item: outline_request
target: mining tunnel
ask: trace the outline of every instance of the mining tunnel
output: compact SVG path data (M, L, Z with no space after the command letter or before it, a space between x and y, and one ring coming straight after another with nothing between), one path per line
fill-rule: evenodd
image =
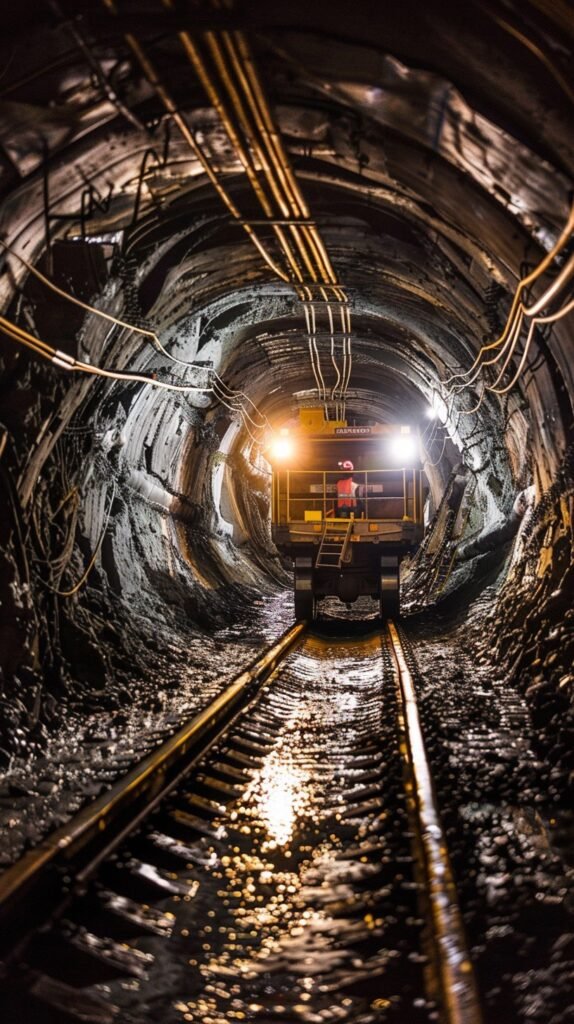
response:
M238 0L22 0L3 7L0 43L0 867L0 1001L3 1021L24 1024L203 1022L395 1024L558 1024L574 1020L573 749L574 204L574 13L566 0L403 0L401 4ZM389 534L352 496L344 518L333 505L339 482L286 499L288 527L309 543L293 562L275 530L281 479L269 453L274 438L294 438L305 416L340 441L400 428L416 441L418 498L394 517L410 546L392 549L395 597L387 604ZM374 584L313 593L328 540L340 580L364 544L377 555ZM388 493L364 473L366 501ZM305 514L289 517L289 500L306 501Z

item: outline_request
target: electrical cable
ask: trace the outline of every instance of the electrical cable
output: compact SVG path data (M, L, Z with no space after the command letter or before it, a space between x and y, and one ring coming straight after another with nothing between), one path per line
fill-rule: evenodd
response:
M105 515L104 524L100 536L92 556L85 571L78 582L70 590L62 591L53 587L48 584L44 584L51 592L60 597L69 597L75 594L83 585L87 579L95 563L100 551L108 526L112 508L115 497L116 485L114 480L112 484L112 493L106 516Z
M345 322L343 310L342 306L340 310L342 333L342 379L339 394L341 413L341 418L343 418L344 414L346 390L345 387L347 379L347 350L345 330Z
M520 303L512 326L504 344L496 356L489 360L484 360L476 369L469 379L462 384L454 385L449 388L443 400L445 402L454 395L463 391L475 383L484 367L495 365L506 353L506 357L503 365L503 371L512 357L515 347L519 338L524 318L523 308Z
M522 307L524 311L524 315L530 317L534 316L550 303L555 296L574 275L574 255L572 255L566 263L555 280L548 288L544 294L529 307Z
M310 359L320 401L326 401L326 392L325 385L320 366L319 355L315 338L316 332L316 319L314 305L311 303L304 303L304 307L307 329Z
M567 316L574 308L574 299L554 313L543 316L535 315L553 300L574 274L574 257L570 257L555 280L536 301L526 308L521 302L516 309L514 324L502 350L496 359L485 361L479 368L496 363L508 346L509 350L493 384L484 383L482 391L475 405L470 409L458 411L457 429L461 417L475 414L481 407L487 392L503 395L508 393L516 384L521 375L528 356L535 328L540 324L553 323ZM522 326L526 315L530 320L528 332L519 364L510 382L503 387L498 387L513 355L520 336ZM436 436L436 429L430 438L420 437L428 454ZM451 388L447 398L471 385L477 377L475 372L473 379L464 385ZM432 467L436 466L442 457L446 443L446 435L439 458L436 462L427 463ZM446 403L447 421L453 413L444 397L439 396Z
M231 389L222 379L215 370L210 370L215 381L228 393L228 397L233 396L233 397L237 396L243 398L249 403L268 429L272 429L271 424L266 414L259 410L258 408L251 398L244 392L238 389Z
M573 203L566 223L558 239L554 245L537 266L528 276L518 282L505 326L501 335L493 342L481 347L471 367L467 371L450 376L441 382L444 386L450 384L452 381L470 376L481 362L483 354L498 348L505 342L509 331L513 323L523 290L532 284L546 271L568 242L574 229L574 203Z
M120 327L125 328L150 339L158 351L171 361L188 368L197 369L197 364L177 358L169 353L164 347L155 331L139 327L131 323L97 308L79 299L62 289L47 277L5 242L0 239L0 245L12 256L19 260L33 276L56 294L85 310L94 314ZM269 419L258 410L254 402L243 392L229 388L216 372L211 370L212 375L224 389L228 391L230 396L240 396L250 403L254 410L266 425L270 427ZM211 388L197 390L211 391Z
M517 382L522 372L530 347L534 332L534 328L540 324L557 322L574 310L574 298L568 304L553 314L542 317L535 317L531 320L522 355L518 368L509 384L502 388L498 387L504 373L510 357L505 362L495 381L492 385L485 384L479 401L471 410L461 410L459 416L465 416L477 412L480 408L488 391L500 395L508 393Z
M228 404L224 399L220 398L220 403L230 411L236 413L239 411L243 421L243 425L252 442L257 446L261 446L263 442L261 440L254 436L242 411Z
M327 311L329 320L330 332L331 359L336 375L336 380L331 392L331 401L335 400L335 396L341 380L341 374L335 356L335 350L334 327L333 315L331 306L328 302L327 307ZM338 408L336 408L336 419L339 419L338 412Z
M447 441L451 438L445 427L445 436L444 436L440 453L436 461L430 461L430 458L425 461L425 466L429 466L431 468L436 468L441 461L443 457ZM426 449L428 453L430 457L430 452Z
M547 305L574 274L574 255L570 259L552 285L529 307L525 307L521 302L518 306L515 315L514 323L503 346L497 356L490 360L483 361L477 369L470 380L465 383L449 389L449 396L455 391L460 391L476 380L480 370L487 366L496 365L508 347L508 352L496 383L500 380L513 355L520 336L523 323L525 317L532 317ZM539 320L538 322L551 322L549 321Z
M512 35L526 47L544 65L563 91L571 103L574 103L574 91L555 64L544 52L537 44L504 19L493 13L492 12L491 16L495 22L499 24L506 32ZM569 18L572 12L567 12Z
M229 410L241 415L244 425L254 443L260 443L251 432L248 426L248 421L253 426L254 430L262 431L266 429L264 425L257 424L249 415L242 406L233 405L232 403L227 400L221 390L217 391L217 384L214 388L214 393L221 403Z
M516 349L527 310L521 303L518 309L514 327L498 357L499 359L508 345L509 350L493 384L484 384L479 400L470 410L458 410L458 418L478 412L488 392L500 395L508 393L517 382L523 370L534 334L534 328L540 324L557 322L569 314L574 308L574 298L555 313L544 316L532 316L535 312L551 301L574 273L574 257L572 257L565 266L556 280L535 303L528 308L530 323L519 365L510 383L502 388L498 387ZM446 403L447 419L451 415L454 402L453 391L459 392L472 385L479 374L475 373L473 379L468 381L466 385L458 386L450 391L446 398L452 397L451 410L445 398L440 399ZM483 362L480 368L494 364L499 360L494 359Z
M79 299L58 286L3 240L0 238L0 246L23 265L35 278L56 294L75 305L104 319L116 325L150 338L159 351L175 362L182 363L188 367L194 364L186 363L170 355L163 347L155 331L139 327L111 314L97 308Z
M527 358L535 327L539 324L544 323L551 323L561 319L570 313L574 308L574 299L564 307L554 314L543 317L534 317L531 321L520 362L514 376L509 384L502 388L486 385L487 390L500 395L504 394L511 390L519 378ZM498 384L500 376L494 384Z
M180 385L158 380L141 374L110 370L77 360L60 350L53 348L0 315L0 330L17 342L31 349L38 355L55 365L70 372L80 372L88 375L104 377L108 379L147 384L157 388L182 393L198 392L209 393L213 391L212 387L207 388L190 385Z
M346 302L346 294L339 285L324 244L309 211L290 163L264 91L248 41L241 31L206 31L196 40L187 30L180 30L178 38L211 104L217 113L236 155L287 262L292 281L299 290L303 302L312 298L312 288L317 287L324 302L329 302L329 288L340 302ZM284 281L291 281L258 240L250 223L241 219L240 213L226 192L149 57L135 36L126 33L125 39L164 106L201 163L210 180L231 213L241 224L258 247L269 267ZM310 358L319 396L324 403L327 419L329 414L314 323L312 332L308 327ZM350 342L344 339L344 359L350 355ZM118 9L110 0L103 2L114 15ZM344 394L348 385L351 360L348 371L343 377ZM163 7L174 10L173 0L163 0ZM339 388L342 380L338 375L335 387ZM275 203L281 219L275 219ZM305 282L301 266L311 282ZM222 6L215 0L213 5L219 10Z
M460 420L460 417L465 416L471 415L477 412L480 408L484 399L486 392L486 385L484 384L480 395L475 405L471 409L467 410L459 410L458 414Z
M512 353L510 354L492 386L484 383L482 391L476 404L470 410L458 410L458 416L457 425L452 429L456 430L461 417L475 414L481 407L487 392L503 395L508 393L514 386L520 377L528 355L535 328L540 324L557 322L574 310L574 298L568 304L552 314L542 317L534 317L531 321L519 365L510 383L502 388L498 387ZM432 467L436 466L442 457L446 443L447 434L445 438L439 459L435 462L427 463ZM434 441L434 437L430 442L425 442L421 436L426 451L429 452L430 447ZM451 416L452 409L449 413L447 408L447 419Z
M166 110L201 164L211 183L233 217L239 223L258 250L265 262L275 275L287 283L290 283L289 275L285 273L271 256L249 223L243 220L241 213L221 183L177 105L161 81L154 66L135 37L130 33L126 33L124 38L139 62L148 80L162 101Z
M342 322L346 331L346 340L348 360L348 368L346 377L344 383L343 397L346 398L349 384L352 367L352 337L351 314L350 307L345 303L341 308L341 314Z

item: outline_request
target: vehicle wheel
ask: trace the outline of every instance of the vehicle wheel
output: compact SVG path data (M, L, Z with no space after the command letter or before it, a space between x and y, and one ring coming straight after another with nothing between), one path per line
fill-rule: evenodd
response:
M389 619L394 620L399 619L400 613L400 597L398 589L395 591L388 591L379 595L380 618L384 621Z
M314 595L311 591L299 591L295 590L295 616L298 621L305 620L311 622L315 620L316 616L316 599Z

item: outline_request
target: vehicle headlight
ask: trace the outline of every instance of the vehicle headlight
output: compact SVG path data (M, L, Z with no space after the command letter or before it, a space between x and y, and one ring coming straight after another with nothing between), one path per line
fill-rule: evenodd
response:
M416 461L418 454L417 442L412 436L406 435L402 435L392 439L390 446L390 453L393 461L404 465L411 464Z
M279 436L272 441L269 451L272 459L279 461L285 461L293 455L294 451L294 446L291 437Z

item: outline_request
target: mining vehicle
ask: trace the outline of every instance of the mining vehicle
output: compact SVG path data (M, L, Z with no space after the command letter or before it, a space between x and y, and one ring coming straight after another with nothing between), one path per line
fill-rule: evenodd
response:
M297 426L281 428L270 441L265 453L272 469L272 536L279 551L293 561L296 618L314 620L318 601L332 594L348 605L364 594L378 600L383 619L399 616L399 570L401 559L415 550L423 536L424 479L417 431L409 425L383 424L350 424L344 420L327 419L323 407L300 410Z

